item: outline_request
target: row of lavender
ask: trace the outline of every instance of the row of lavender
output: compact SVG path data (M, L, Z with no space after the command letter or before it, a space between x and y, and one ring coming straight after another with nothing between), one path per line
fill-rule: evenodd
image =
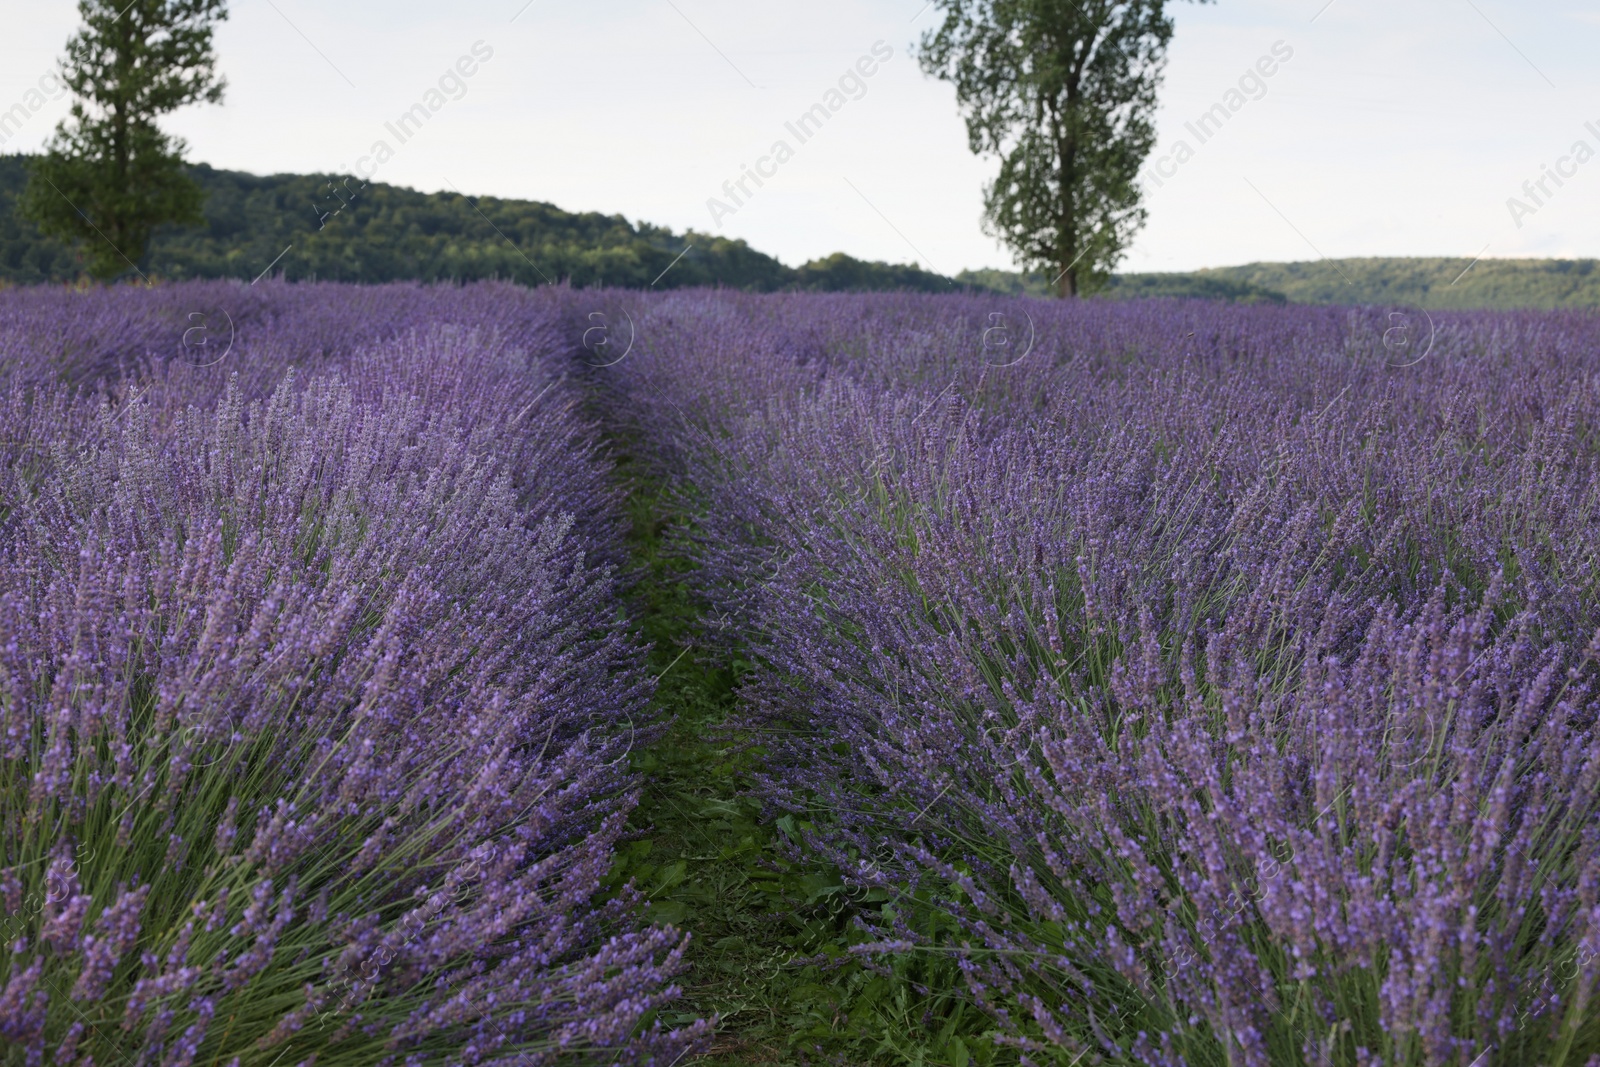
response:
M671 1063L696 1035L660 1032L648 1018L674 991L682 936L641 923L636 901L600 892L634 795L628 750L651 737L640 655L621 627L612 574L619 526L606 466L568 373L565 296L492 286L452 289L217 284L145 290L11 292L0 297L0 900L7 950L0 958L0 1062L64 1064Z
M1437 321L1383 312L1164 304L1056 306L966 298L680 295L632 304L637 350L605 373L699 516L693 540L716 616L763 661L744 694L747 725L768 754L767 801L808 828L807 847L832 860L854 885L891 891L896 903L863 915L871 958L913 953L953 960L1003 1046L1029 1064L1600 1064L1600 702L1600 318L1590 315L1456 315Z

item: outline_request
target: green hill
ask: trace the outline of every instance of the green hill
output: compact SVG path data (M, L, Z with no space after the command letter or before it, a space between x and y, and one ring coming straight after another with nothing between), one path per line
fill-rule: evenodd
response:
M1103 296L1118 299L1165 297L1245 303L1286 303L1289 299L1281 292L1242 282L1191 274L1190 273L1115 275ZM1004 293L1048 298L1056 295L1049 276L1041 274L1028 274L990 269L962 272L956 276L957 283L971 287Z
M1248 302L1422 307L1432 309L1600 308L1600 260L1543 260L1419 258L1366 258L1290 263L1260 263L1182 273L1125 274L1114 277L1106 295L1111 298L1165 296ZM958 275L959 282L998 291L1047 296L1051 293L1048 276L999 271L976 271Z
M1293 303L1394 305L1446 309L1483 308L1555 308L1600 307L1600 262L1593 260L1486 259L1473 263L1470 258L1367 258L1298 263L1261 263L1196 272L1194 276L1281 292Z
M508 279L527 284L566 280L570 285L673 288L717 285L752 291L950 291L960 289L1053 296L1048 276L994 270L966 271L950 279L914 266L860 261L841 253L792 268L738 240L691 232L683 234L616 215L571 213L541 202L420 192L378 182L365 187L330 175L254 175L195 164L190 171L206 192L206 227L159 230L142 269L158 278L254 278L268 269L291 278L368 282ZM1592 260L1470 260L1439 258L1372 258L1293 263L1259 263L1185 273L1124 274L1113 278L1107 298L1174 297L1223 301L1468 308L1600 307L1600 264ZM0 155L0 285L76 281L82 261L71 247L42 236L32 224L17 217L12 206L26 182L26 155Z
M794 269L738 240L672 230L596 213L569 213L545 203L484 197L476 201L455 193L425 193L377 182L367 186L326 175L253 175L196 164L189 171L206 191L206 228L165 228L156 235L142 270L159 278L254 278L269 268L290 278L369 282L508 279L527 284L566 280L574 286L675 287L719 285L762 292L782 289L950 291L954 282L916 267L865 262L840 254ZM26 181L26 156L0 156L0 282L19 284L73 281L81 274L81 260L68 245L44 237L12 208Z

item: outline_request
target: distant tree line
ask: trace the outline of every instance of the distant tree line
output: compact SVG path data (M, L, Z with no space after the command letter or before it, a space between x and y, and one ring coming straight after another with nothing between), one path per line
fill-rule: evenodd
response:
M1600 308L1600 262L1592 259L1485 259L1475 262L1466 257L1373 257L1291 263L1259 263L1196 272L1188 277L1279 293L1295 304L1358 304L1371 306L1440 309Z
M268 269L289 278L364 282L504 279L530 285L564 281L576 286L657 287L720 286L757 291L788 289L954 291L957 282L914 266L864 262L839 253L794 269L740 241L630 222L621 216L570 212L538 202L417 191L375 182L351 196L341 177L294 175L257 176L194 164L186 169L205 195L199 226L165 225L153 230L141 267L148 276L165 279L237 278L249 281ZM89 239L74 245L48 234L14 209L28 182L28 156L0 156L0 280L18 284L73 281L89 273L95 248Z
M1474 264L1463 258L1378 257L1287 263L1257 263L1183 273L1132 273L1112 276L1100 295L1114 299L1161 298L1199 299L1236 303L1304 304L1436 309L1600 309L1600 260L1483 260ZM962 272L956 280L972 288L1039 297L1056 295L1050 274L986 270Z
M840 253L794 269L740 241L674 231L596 213L568 213L545 203L425 193L373 184L332 213L329 176L256 176L200 165L186 168L206 194L200 227L164 226L154 230L143 268L153 279L232 278L250 281L266 269L294 280L318 279L363 282L505 279L531 285L564 280L577 287L601 285L658 289L716 285L748 291L978 291L1043 297L1058 292L1051 275L992 270L966 271L951 279L912 266L865 262ZM1102 295L1109 298L1168 297L1251 303L1365 304L1437 308L1600 307L1600 264L1592 260L1483 260L1459 279L1465 260L1392 258L1301 263L1266 263L1193 272L1113 275ZM0 284L65 283L87 277L86 249L45 235L13 209L27 181L27 156L0 156Z

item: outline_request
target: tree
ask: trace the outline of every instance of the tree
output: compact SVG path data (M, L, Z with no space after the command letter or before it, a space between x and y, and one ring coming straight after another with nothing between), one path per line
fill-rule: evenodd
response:
M63 79L76 96L69 120L62 121L44 155L35 160L19 209L49 235L87 243L89 273L106 280L139 266L154 228L164 223L202 224L203 191L183 170L184 143L158 129L155 118L195 102L220 103L226 83L216 72L212 43L215 24L226 17L226 0L79 0L79 11L85 25L68 43L69 54L62 62Z
M1164 0L933 0L945 14L942 25L924 35L919 57L924 72L954 84L965 117L972 151L1000 157L999 175L985 190L985 230L1011 248L1023 269L1054 272L1061 297L1071 297L1102 287L1146 217L1135 176L1156 142L1152 117L1173 25Z

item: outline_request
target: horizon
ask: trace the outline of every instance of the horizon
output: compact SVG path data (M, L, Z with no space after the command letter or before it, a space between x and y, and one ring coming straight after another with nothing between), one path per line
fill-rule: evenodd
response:
M1544 264L1549 263L1600 263L1600 256L1555 256L1495 255L1490 252L1473 261L1468 257L1444 254L1357 255L1321 259L1309 258L1273 260L1258 259L1243 262L1214 264L1186 270L1117 270L1116 276L1141 275L1183 275L1241 269L1256 266L1275 266L1280 267L1313 266L1321 263L1446 261ZM589 212L572 211L562 204L467 190L428 190L401 183L374 182L421 195L460 192L474 200L491 199L541 204L573 214L585 214ZM290 171L256 172L220 167L203 160L189 160L189 165L202 165L216 171L243 174L255 178L302 177L306 174ZM823 253L810 260L792 262L752 243L751 250L769 256L791 270L841 252L850 255L846 250ZM591 213L622 220L633 227L654 226L671 229L651 219L629 216L623 212L595 210ZM1022 275L1015 267L962 268L949 276L990 271ZM910 264L910 260L861 260L896 266ZM27 156L22 152L5 153L0 151L0 155ZM681 231L705 234L703 230Z
M858 259L917 263L940 274L1016 266L977 225L989 163L972 157L950 88L923 76L907 48L933 20L923 0L830 1L805 13L749 10L725 0L614 0L573 11L539 0L494 0L444 12L412 1L324 12L287 0L243 0L217 33L221 68L231 84L223 105L186 108L168 126L190 143L190 158L255 174L349 172L380 138L394 151L373 178L413 189L532 200L740 239L790 265L842 251ZM1434 0L1403 11L1369 0L1230 0L1207 6L1181 4L1146 182L1151 219L1118 269L1124 273L1181 272L1253 263L1405 256L1586 259L1600 256L1600 166L1571 159L1576 141L1600 150L1591 55L1600 41L1600 14L1559 3L1534 9L1486 0ZM0 114L12 114L53 68L78 20L74 2L55 0L19 11L1 51ZM4 151L36 151L66 109L58 96L4 130ZM820 102L842 102L824 128L801 143L790 127ZM427 101L441 105L401 143L387 137L386 127ZM773 172L736 206L724 192L754 167ZM792 155L773 161L776 142L787 141Z

